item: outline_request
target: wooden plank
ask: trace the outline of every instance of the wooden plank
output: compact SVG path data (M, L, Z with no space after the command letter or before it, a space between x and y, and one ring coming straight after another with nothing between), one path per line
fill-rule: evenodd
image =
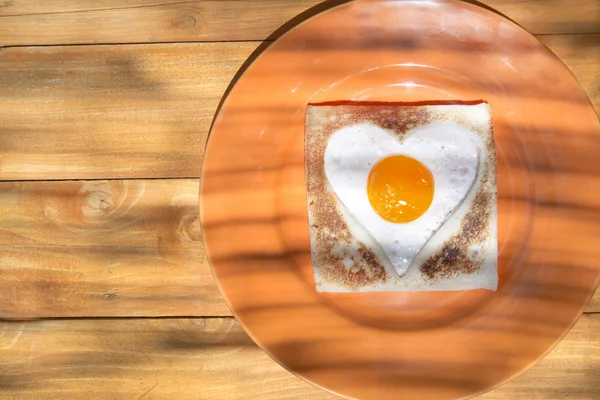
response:
M50 182L0 182L0 317L14 319L44 317L102 316L107 317L140 316L226 316L231 314L216 285L204 250L198 212L199 180L78 181ZM600 312L600 290L588 307L587 312Z
M0 183L0 318L23 318L73 316L98 316L231 315L212 276L203 246L198 211L199 180L151 180L147 181L101 181Z
M303 382L282 368L256 347L233 318L223 319L113 320L71 320L0 324L0 396L23 399L87 398L102 399L131 398L158 399L165 398L188 399L236 399L247 398L276 399L332 399L330 395Z
M155 249L116 247L75 246L69 247L22 246L2 246L0 248L0 318L17 319L42 317L77 316L96 317L100 316L231 315L230 311L224 302L212 275L201 246L185 250L179 249Z
M59 12L70 13L87 12L95 10L123 9L130 8L150 7L156 5L173 3L176 1L170 0L100 0L92 2L89 0L56 0L50 3L42 4L38 2L31 2L24 0L13 0L0 2L0 15L6 16L50 14Z
M254 345L234 319L202 319L66 320L0 323L0 392L9 398L28 399L59 399L63 397L105 399L119 398L238 399L333 399L338 398L300 380L285 370ZM582 400L600 397L600 381L596 378L600 365L600 315L588 315L581 318L569 334L539 363L507 384L478 398L482 400L534 399L555 400Z
M50 47L38 48L8 48L0 51L0 146L3 154L0 163L0 180L86 179L99 178L170 178L199 176L206 138L214 114L221 97L237 70L256 47L258 43L209 43L203 44ZM599 79L597 68L600 34L542 38L573 71L591 97L596 110L600 110Z
M45 13L7 16L0 13L0 37L4 46L18 45L85 44L108 43L196 42L203 41L264 40L277 28L300 13L321 2L317 0L301 1L272 0L218 1L181 2L157 4L148 4L144 6L120 6L98 9L94 3L88 2L89 11L81 10L63 12L56 2Z
M199 179L182 179L178 180L153 180L16 182L0 182L0 244L6 246L16 245L33 247L40 246L61 248L93 246L98 247L158 249L194 249L202 252L202 237L199 216Z
M96 2L77 0L64 0L53 2L30 2L13 0L0 2L0 37L3 45L33 45L166 42L255 40L278 37L281 33L278 28L293 18L319 4L322 0L270 0L218 1L214 0L181 2L142 0L115 0ZM550 2L542 0L484 0L485 4L508 16L534 34L600 33L600 3L594 0L559 0ZM326 6L320 6L306 14L311 15L317 10L322 10ZM330 1L329 4L337 4L342 1Z
M105 46L92 47L13 48L0 50L0 148L3 154L0 163L0 180L107 178L199 177L207 133L215 110L230 80L243 62L256 47L256 43L214 44Z

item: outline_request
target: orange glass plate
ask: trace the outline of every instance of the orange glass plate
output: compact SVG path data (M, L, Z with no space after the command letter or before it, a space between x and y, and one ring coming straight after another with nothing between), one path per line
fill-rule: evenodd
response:
M591 188L600 187L600 125L591 104L570 72L550 51L520 27L500 15L472 4L449 0L361 1L344 4L318 14L292 29L265 50L240 77L219 110L210 135L202 175L201 204L204 238L215 276L230 307L249 334L273 358L298 376L337 394L357 399L457 399L487 391L523 371L552 348L577 320L599 281L600 200ZM310 260L304 170L304 120L307 103L344 100L367 101L471 101L484 99L491 106L498 159L499 291L400 293L318 294L315 290Z

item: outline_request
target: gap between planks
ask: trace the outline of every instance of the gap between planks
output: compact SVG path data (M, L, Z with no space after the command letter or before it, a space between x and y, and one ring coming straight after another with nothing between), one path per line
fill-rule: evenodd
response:
M160 45L170 45L203 44L224 44L247 43L257 43L255 44L265 43L269 44L274 42L274 40L213 40L195 41L191 40L189 41L165 42L126 42L104 43L91 43L55 44L44 44L22 45L0 45L0 52L4 49L15 49L24 48L28 49L43 48L52 48L61 47L68 48L72 47L91 46L95 47L112 46L149 45L147 46ZM538 36L568 36L561 34L550 34L548 35L535 35ZM580 36L588 34L572 34ZM588 35L595 35L595 33L591 33Z
M238 40L196 40L174 41L170 41L138 42L134 41L130 42L113 42L91 43L69 43L47 44L20 44L10 45L0 44L0 51L3 49L12 49L25 48L29 49L42 48L63 47L67 48L71 47L90 46L96 47L109 46L152 45L170 45L203 44L230 44L241 43L272 44L277 39L240 39ZM600 35L600 32L585 32L583 33L540 33L532 35L538 38L545 38L562 37L592 37Z

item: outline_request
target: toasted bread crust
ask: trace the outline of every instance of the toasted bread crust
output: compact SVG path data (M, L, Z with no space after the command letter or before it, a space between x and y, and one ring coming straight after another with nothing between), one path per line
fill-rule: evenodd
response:
M471 244L485 242L490 231L492 206L496 201L496 166L494 142L490 124L475 123L454 107L420 105L410 106L377 104L364 105L309 105L307 109L305 145L305 164L309 218L309 231L311 242L311 253L317 289L326 289L332 285L350 291L357 291L369 287L389 284L398 278L388 271L373 251L353 237L344 216L343 207L328 184L324 169L324 158L329 138L341 128L362 123L368 123L381 127L395 136L401 143L411 129L439 121L452 122L465 126L478 134L486 147L486 165L472 207L463 220L459 232L448 239L440 249L419 266L423 279L436 280L447 279L457 274L469 274L477 271L480 266L478 262L468 259L468 249Z

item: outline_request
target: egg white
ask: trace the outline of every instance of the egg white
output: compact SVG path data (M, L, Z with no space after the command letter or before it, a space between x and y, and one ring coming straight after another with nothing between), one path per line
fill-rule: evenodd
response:
M434 124L418 128L408 132L402 142L380 127L367 123L362 123L340 129L330 137L325 154L325 173L332 189L345 208L352 216L376 241L396 272L401 276L406 273L419 252L427 242L460 205L472 188L476 180L480 163L479 149L481 140L476 134L465 127L453 123ZM393 155L406 155L419 161L429 168L434 178L434 194L432 203L426 212L416 220L406 223L393 223L385 220L376 213L369 202L367 191L368 176L373 166L383 159ZM354 223L348 224L351 231Z

